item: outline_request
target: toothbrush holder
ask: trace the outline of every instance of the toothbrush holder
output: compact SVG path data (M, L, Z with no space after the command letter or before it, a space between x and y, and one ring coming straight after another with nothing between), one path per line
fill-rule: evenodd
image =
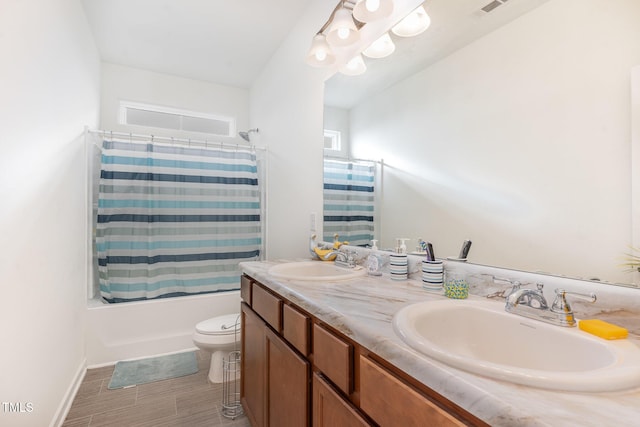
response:
M390 272L390 276L392 280L407 280L408 276L408 259L406 254L391 254L389 257L389 262L390 266L389 268Z
M437 260L433 261L423 260L422 263L422 285L424 289L431 291L441 291L443 288L443 278L444 274L443 265L443 260Z

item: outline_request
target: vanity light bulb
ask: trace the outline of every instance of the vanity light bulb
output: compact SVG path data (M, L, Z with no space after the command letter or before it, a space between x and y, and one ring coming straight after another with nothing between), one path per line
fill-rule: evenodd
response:
M306 61L309 65L317 67L322 67L330 65L335 62L335 56L332 52L330 47L327 43L324 34L317 34L313 39L309 52L306 57Z
M390 37L389 33L385 33L385 34L375 41L366 49L362 53L367 57L376 59L383 58L392 54L395 49L395 45Z
M328 31L326 37L328 43L333 47L342 47L350 45L358 41L360 36L352 16L351 11L343 7L336 11L328 28Z
M378 10L380 6L380 0L365 0L365 6L368 12L374 12Z
M361 23L367 23L390 17L394 9L394 0L359 0L353 8L352 13L354 18Z
M349 76L353 76L363 74L366 70L366 65L361 55L358 54L341 67L339 71L344 74Z
M425 31L430 25L431 21L429 16L423 6L420 6L405 17L402 21L392 28L392 32L398 36L403 37L410 37L415 36Z

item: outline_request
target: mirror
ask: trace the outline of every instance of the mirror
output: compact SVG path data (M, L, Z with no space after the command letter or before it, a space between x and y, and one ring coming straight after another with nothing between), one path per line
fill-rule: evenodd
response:
M325 107L328 117L346 117L347 153L352 157L384 161L379 179L375 234L381 249L395 247L395 237L409 237L408 249L415 247L418 237L433 243L437 257L457 256L464 239L473 240L468 262L622 284L634 284L637 276L621 265L634 242L632 228L637 226L632 211L632 113L638 118L640 101L632 112L631 69L640 63L640 1L626 0L612 4L595 0L511 0L482 16L478 12L488 1L433 0L425 4L433 26L414 40L395 40L397 52L382 60L367 60L368 72L352 78L336 74L326 82Z

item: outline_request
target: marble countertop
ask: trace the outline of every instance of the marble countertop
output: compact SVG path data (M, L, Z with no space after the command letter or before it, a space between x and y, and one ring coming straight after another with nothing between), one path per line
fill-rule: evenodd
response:
M418 280L394 281L384 277L364 277L347 281L332 283L294 281L277 279L268 274L268 268L286 260L274 261L248 262L240 263L244 272L323 321L329 324L363 346L387 360L424 384L493 426L594 426L630 426L640 424L640 388L628 391L604 393L571 393L545 390L523 386L483 377L453 368L416 352L397 337L392 329L392 316L404 306L425 300L444 299L442 295L425 291ZM637 328L630 328L630 339L640 346L640 336L636 335ZM468 298L487 299L475 294ZM634 324L638 318L637 314L632 317ZM496 304L504 304L503 300L496 300ZM609 320L603 314L602 320Z

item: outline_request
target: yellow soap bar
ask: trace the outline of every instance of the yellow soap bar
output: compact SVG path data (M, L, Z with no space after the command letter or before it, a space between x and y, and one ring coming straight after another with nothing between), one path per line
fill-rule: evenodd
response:
M584 331L605 339L622 339L628 337L628 332L625 328L597 319L579 320L579 328Z

